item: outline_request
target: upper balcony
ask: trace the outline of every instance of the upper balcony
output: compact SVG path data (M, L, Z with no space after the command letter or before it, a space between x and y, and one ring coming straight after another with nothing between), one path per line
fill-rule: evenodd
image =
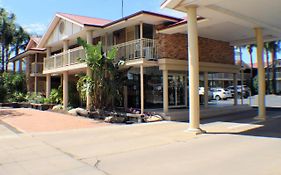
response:
M140 39L134 40L116 45L112 46L116 48L117 48L118 51L116 57L118 60L122 60L126 61L131 60L140 59L142 58L148 60L157 60L158 58L157 53L157 49L156 45L155 40L151 39L149 39L143 38L145 39Z
M143 38L145 39L140 39L134 40L116 45L107 48L109 49L113 47L117 48L117 51L116 60L124 60L124 61L140 59L151 60L156 60L158 59L157 54L157 49L156 45L155 40L151 39L147 39ZM65 53L56 54L47 59L46 57L44 60L44 69L43 73L50 73L61 72L61 71L77 69L86 67L86 63L80 63L77 58L85 57L85 52L83 48L84 47L76 47L78 48L71 49L69 50Z
M84 47L78 47L76 48L68 50L66 53L55 54L49 58L45 58L44 61L44 69L43 73L47 73L58 72L62 71L66 69L74 69L86 67L86 64L84 63L80 63L77 59L85 56L85 52L83 48Z

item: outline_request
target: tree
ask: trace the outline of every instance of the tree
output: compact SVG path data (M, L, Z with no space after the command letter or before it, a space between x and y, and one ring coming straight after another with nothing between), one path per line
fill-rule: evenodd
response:
M252 58L253 47L256 47L255 44L249 44L251 45L247 45L246 47L250 56L250 67L251 65L250 73L251 77L250 75L250 87L252 95L253 93L253 56Z
M11 51L14 51L15 55L18 55L20 50L24 50L26 47L30 38L29 34L20 26L17 26L15 30L14 36L13 40L14 39L12 43L13 49L12 47Z
M23 28L15 23L15 19L16 19L15 15L12 13L7 12L4 8L0 8L0 34L1 54L1 71L3 72L8 69L8 65L10 56L13 51L16 55L18 55L20 50L23 50L26 46L29 40L29 36L27 32L25 32Z
M275 94L276 94L276 69L275 71L276 62L277 52L279 52L280 48L279 43L280 45L280 41L272 41L268 43L269 45L269 49L271 53L271 60L272 64L271 62L272 67L271 65L272 81L272 93Z
M4 8L0 8L0 35L1 53L1 70L3 73L6 67L7 69L7 66L5 66L5 62L7 64L9 56L8 54L9 52L9 47L13 40L13 32L15 28L15 15L12 13L8 13Z
M117 50L114 48L106 52L107 53L103 52L102 46L100 42L96 45L87 44L87 42L78 37L78 44L83 46L85 50L86 56L78 59L82 62L86 63L88 67L92 70L93 74L92 76L85 75L80 77L77 84L77 89L80 94L85 101L86 95L91 95L93 101L92 102L94 109L110 109L114 108L114 100L120 100L122 92L122 88L124 85L126 78L127 80L126 74L129 69L122 69L118 68L124 63L122 62L116 62L115 58Z

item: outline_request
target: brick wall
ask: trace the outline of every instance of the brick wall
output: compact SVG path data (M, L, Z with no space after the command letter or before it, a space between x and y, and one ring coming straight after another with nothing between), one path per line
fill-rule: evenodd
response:
M205 38L199 37L199 60L202 62L222 63L229 64L234 64L234 54L233 47L228 44L230 43L221 41ZM158 48L158 53L161 59L162 58L177 59L184 60L182 59L187 59L187 38L185 34L174 34L170 35L164 34L156 34L156 40Z

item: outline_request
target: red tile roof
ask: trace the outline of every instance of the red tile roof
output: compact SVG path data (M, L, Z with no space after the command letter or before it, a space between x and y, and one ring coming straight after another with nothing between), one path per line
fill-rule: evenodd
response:
M58 15L59 15L74 21L80 24L85 25L91 25L102 26L107 24L113 21L110 20L98 18L95 18L91 17L83 16L71 14L62 13L58 13Z

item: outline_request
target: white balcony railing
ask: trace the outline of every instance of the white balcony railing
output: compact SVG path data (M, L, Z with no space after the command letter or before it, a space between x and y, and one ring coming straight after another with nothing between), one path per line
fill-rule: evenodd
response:
M134 40L116 45L107 48L109 48L109 49L113 47L117 48L118 52L117 50L116 60L131 60L135 59L144 58L148 60L153 60L157 59L157 50L155 40L151 39L137 39L139 40ZM46 57L44 60L44 70L50 70L59 68L72 65L79 63L77 58L85 57L85 52L83 48L84 47L77 47L77 48L69 50L65 53L56 54L47 59Z
M71 49L69 50L65 53L56 54L47 59L46 57L44 60L44 70L50 70L67 66L73 65L79 63L78 58L84 57L85 56L85 52L83 48L84 47L76 47L78 48Z
M132 60L136 59L143 58L150 60L158 59L157 58L157 49L156 45L155 40L151 39L149 39L143 38L145 39L140 39L134 40L116 45L112 46L118 49L117 56L116 55L117 60Z
M42 62L38 63L35 63L35 62L31 64L31 74L42 74L43 70L43 63Z
M212 73L214 74L209 74L208 79L210 80L214 79L212 80L233 80L233 74L225 73ZM250 79L251 76L250 73L244 73L244 80L249 79ZM241 78L241 73L238 73L237 75L237 79L240 80Z

